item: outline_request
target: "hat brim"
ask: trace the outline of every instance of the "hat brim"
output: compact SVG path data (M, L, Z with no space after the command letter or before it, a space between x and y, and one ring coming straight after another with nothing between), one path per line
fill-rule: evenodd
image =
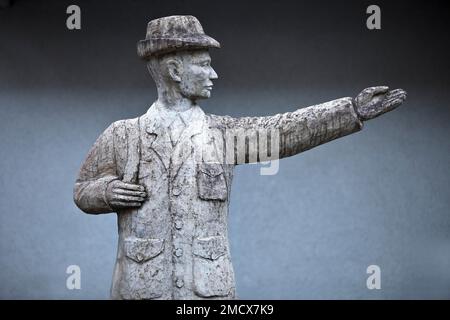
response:
M220 48L220 43L211 37L204 34L198 34L194 35L190 35L185 37L171 38L152 38L139 41L137 45L137 52L139 57L143 59L147 59L153 56L172 52L176 51L192 49L215 48Z

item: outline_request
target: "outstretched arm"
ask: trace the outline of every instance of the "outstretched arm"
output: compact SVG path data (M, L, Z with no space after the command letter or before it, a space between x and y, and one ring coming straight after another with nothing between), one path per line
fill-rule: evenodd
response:
M279 151L271 155L270 160L291 156L307 150L319 145L361 130L363 126L362 121L374 118L399 106L406 99L406 92L400 89L394 90L389 92L387 87L372 87L364 90L354 99L350 97L343 98L297 110L293 112L264 117L247 117L235 118L227 116L216 116L216 120L224 126L226 137L235 136L237 142L247 136L248 144L255 143L256 148L234 146L230 148L234 153L245 152L245 156L234 155L235 164L245 163L238 160L246 158L246 162L260 161L260 155L269 149L270 153L271 147L262 148L266 145L261 137L268 134L272 137L277 137ZM230 147L227 142L227 153ZM227 139L228 142L234 139ZM273 145L270 141L268 145Z

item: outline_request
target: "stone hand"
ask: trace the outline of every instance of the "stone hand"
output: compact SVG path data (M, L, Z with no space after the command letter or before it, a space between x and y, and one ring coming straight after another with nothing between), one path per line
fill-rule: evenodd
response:
M123 209L133 207L140 207L145 200L147 195L143 186L135 184L126 183L119 180L113 180L108 184L106 192L106 199L111 208L116 209Z
M374 87L365 88L361 93L360 92L354 100L354 108L360 119L364 121L372 119L392 110L401 105L405 100L407 95L405 91L401 89L389 90L388 86L378 86Z

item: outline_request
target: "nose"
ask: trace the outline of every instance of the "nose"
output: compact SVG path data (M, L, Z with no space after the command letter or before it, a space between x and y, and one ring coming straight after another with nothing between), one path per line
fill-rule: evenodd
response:
M211 67L210 68L210 74L209 78L212 80L214 80L218 78L218 76L214 69Z

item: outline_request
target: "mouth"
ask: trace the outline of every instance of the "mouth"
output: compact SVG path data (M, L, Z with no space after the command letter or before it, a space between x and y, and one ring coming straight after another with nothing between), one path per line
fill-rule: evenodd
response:
M206 89L210 91L212 90L213 86L214 85L208 85L210 86L205 86L205 90Z

